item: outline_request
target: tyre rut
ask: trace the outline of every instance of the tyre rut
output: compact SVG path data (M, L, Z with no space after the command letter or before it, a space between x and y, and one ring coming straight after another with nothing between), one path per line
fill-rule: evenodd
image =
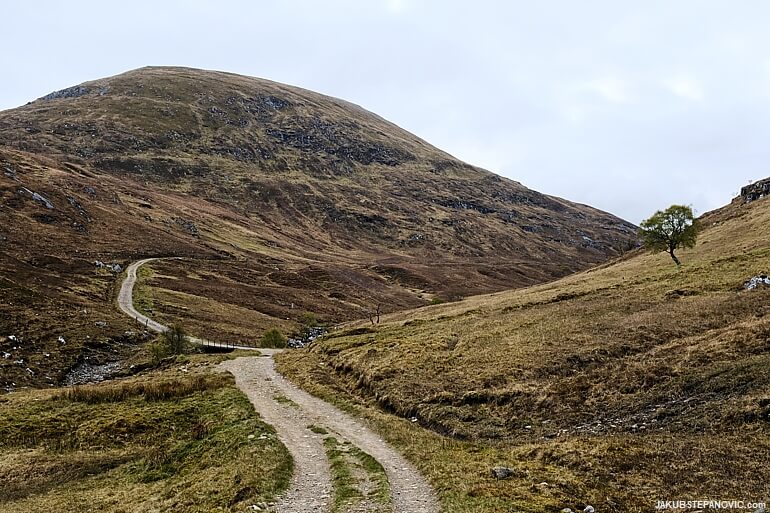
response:
M274 428L279 438L286 446L294 461L294 472L289 490L277 500L273 507L278 513L313 513L330 511L334 499L330 469L323 442L325 436L311 431L310 426L319 426L334 432L335 436L351 443L374 458L383 466L388 479L394 513L438 513L440 509L432 488L409 462L360 421L295 386L276 371L272 356L279 350L259 349L263 356L243 357L223 362L220 367L234 375L238 387L248 398L262 418ZM145 259L133 263L129 266L118 297L118 305L122 311L150 329L163 333L168 328L135 310L133 303L133 292L139 266L154 259ZM205 341L192 339L199 344Z

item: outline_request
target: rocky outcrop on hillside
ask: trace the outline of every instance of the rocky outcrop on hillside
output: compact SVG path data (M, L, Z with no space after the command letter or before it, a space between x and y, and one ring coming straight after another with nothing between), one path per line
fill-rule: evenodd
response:
M495 286L531 284L596 264L636 246L636 227L605 212L533 191L513 181L463 163L387 121L348 102L275 82L217 72L165 67L145 68L57 91L17 109L0 113L0 145L66 161L68 165L139 182L156 191L181 191L199 201L212 201L238 215L246 215L262 226L280 226L303 238L321 240L385 256L406 250L409 256L439 261L479 259L498 263L471 284L495 274L508 283ZM197 237L204 224L193 215L164 217L168 219L182 218L175 226ZM490 290L483 285L472 292Z
M115 274L93 262L126 262L147 256L186 257L191 272L163 284L186 300L205 298L259 313L258 322L284 324L308 311L330 323L364 317L371 311L387 312L547 281L616 257L637 243L636 227L608 213L532 190L521 184L460 161L380 117L346 101L270 81L225 73L155 66L81 84L0 113L0 287L9 299L0 302L0 334L22 332L32 347L47 347L47 325L72 325L73 313L109 320L112 330L110 284ZM81 342L91 334L92 320L83 324ZM173 314L189 319L192 309L176 309ZM215 326L213 319L202 319L200 326Z
M740 196L743 202L748 203L762 198L770 194L770 177L745 186L741 189Z

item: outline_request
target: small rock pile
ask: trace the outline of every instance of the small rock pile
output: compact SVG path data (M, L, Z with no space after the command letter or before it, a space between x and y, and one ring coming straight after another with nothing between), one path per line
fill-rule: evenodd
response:
M513 476L513 472L512 469L505 467L495 467L491 469L491 473L494 478L499 480L502 479L506 479Z
M292 348L302 348L306 346L315 340L322 335L326 333L326 329L319 326L311 327L306 329L301 338L289 338L287 342L287 347Z
M770 277L764 274L760 274L751 278L744 283L744 290L752 290L756 289L761 286L770 286Z
M582 510L583 512L584 513L595 513L595 509L592 505L588 505ZM565 508L561 510L561 513L574 513L572 509L570 508Z
M116 274L122 273L123 269L120 264L115 263L111 263L113 264L101 262L103 261L96 260L94 263L97 269L105 268Z

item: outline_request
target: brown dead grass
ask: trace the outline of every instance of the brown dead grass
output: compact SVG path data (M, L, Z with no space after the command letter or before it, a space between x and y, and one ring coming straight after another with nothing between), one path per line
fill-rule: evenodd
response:
M761 498L767 491L762 469L770 447L770 319L767 315L770 290L742 291L743 281L770 268L770 204L767 200L748 205L733 204L702 219L707 227L695 249L682 252L683 268L677 269L666 255L640 254L553 282L517 291L498 293L386 316L376 329L361 321L331 334L307 351L281 355L279 368L313 391L376 407L403 417L415 417L425 430L406 428L390 416L368 411L387 435L417 461L439 489L447 511L508 511L506 503L528 511L555 511L588 503L603 511L649 511L657 498L701 496ZM485 475L490 466L504 462L518 469L513 480L498 484Z
M0 333L25 337L23 349L15 350L13 362L50 353L49 361L17 366L0 364L0 388L61 384L69 368L86 355L87 339L113 346L128 330L138 330L113 307L115 275L96 273L94 261L125 264L142 257L188 257L157 284L163 320L181 320L202 337L248 343L272 326L287 331L305 311L331 324L363 317L366 310L398 311L428 304L432 299L453 300L467 295L546 281L615 255L635 242L633 227L608 214L541 194L458 161L381 118L341 100L254 78L180 68L147 68L85 84L91 95L38 101L0 114L0 290L7 301L0 301ZM55 208L49 209L24 188L46 197ZM65 349L54 344L60 334L70 341ZM192 267L202 279L186 278L186 267Z
M228 380L222 375L204 375L195 375L184 379L117 382L113 384L78 386L63 389L55 398L90 404L111 403L120 402L135 397L141 397L148 401L162 401L187 396L196 392L219 388L223 386Z
M270 500L287 487L292 471L291 458L270 427L259 421L248 399L238 391L230 375L213 374L208 362L217 358L198 356L189 362L118 382L54 391L27 390L5 395L0 401L0 510L10 513L37 511L177 511L181 512L244 511L253 504Z

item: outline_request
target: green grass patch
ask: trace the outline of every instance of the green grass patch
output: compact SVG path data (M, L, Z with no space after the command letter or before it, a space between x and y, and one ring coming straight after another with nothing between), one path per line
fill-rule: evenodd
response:
M324 444L331 468L333 489L333 502L332 513L337 513L352 510L363 510L384 513L392 511L390 488L386 473L382 465L371 456L349 442L340 442L333 436L324 438ZM364 501L368 503L362 508L360 503Z
M277 394L273 396L273 399L277 402L284 405L296 408L299 408L299 405L295 402L289 398L282 394Z
M332 474L333 494L333 500L332 513L338 513L344 511L346 507L361 500L363 496L357 486L357 481L347 460L339 442L335 437L327 437L324 441L327 457L329 460Z
M389 505L391 501L390 486L384 467L374 458L371 455L354 446L350 448L350 452L358 461L358 462L366 472L370 481L375 484L368 497L373 499L378 503L382 505Z
M293 465L287 450L276 438L271 427L259 421L249 401L236 388L231 376L204 374L167 378L172 369L155 375L132 379L125 382L74 388L62 391L24 391L5 396L0 404L0 510L9 513L33 511L226 511L242 511L252 504L271 500L288 486Z

